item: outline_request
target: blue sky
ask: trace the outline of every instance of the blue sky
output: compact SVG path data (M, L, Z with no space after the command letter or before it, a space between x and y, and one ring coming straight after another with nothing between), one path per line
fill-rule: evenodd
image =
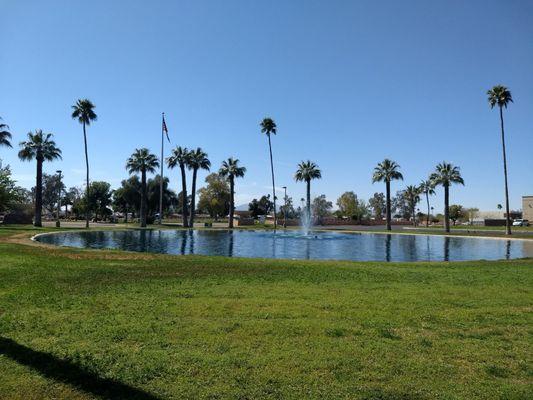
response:
M313 159L323 170L323 179L312 184L313 195L325 194L333 202L343 191L352 190L366 200L384 185L371 183L372 167L387 156L399 162L406 181L393 185L393 191L426 178L436 164L444 159L460 166L467 186L452 189L451 202L488 210L504 200L498 113L487 106L486 90L497 83L509 86L516 102L506 111L511 207L521 208L521 195L533 195L533 1L490 1L213 1L0 1L0 114L10 126L17 144L28 131L38 128L54 133L64 153L63 161L45 165L45 171L64 170L67 185L82 185L84 173L82 128L70 118L70 107L78 97L92 99L99 119L88 129L92 180L107 180L115 186L126 177L125 161L135 148L145 146L159 154L161 111L165 111L172 144L205 148L215 168L228 156L238 157L249 172L237 184L237 205L269 192L270 175L267 142L257 126L262 118L269 115L278 123L278 135L272 138L277 184L289 186L289 194L299 200L306 188L292 179L298 161ZM0 158L10 164L21 186L33 186L35 165L18 161L15 151L0 147ZM179 190L178 170L170 173L172 188ZM437 209L441 209L442 191L433 200Z

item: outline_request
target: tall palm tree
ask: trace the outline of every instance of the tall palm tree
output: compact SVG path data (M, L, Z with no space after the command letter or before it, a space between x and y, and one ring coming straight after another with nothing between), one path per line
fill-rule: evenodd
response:
M55 141L52 140L53 134L49 133L45 134L40 130L36 130L35 133L29 132L27 136L27 140L20 143L21 148L17 156L23 161L30 161L34 159L37 161L35 197L35 207L34 226L38 227L42 227L42 175L43 177L42 167L44 161L51 161L62 158L61 151L56 145Z
M12 136L10 132L9 131L9 126L5 124L0 122L0 141L0 146L12 147L10 140L11 140ZM0 121L3 119L0 116Z
M195 205L196 185L197 173L199 169L209 170L211 165L207 153L203 151L199 146L196 150L192 150L189 154L188 161L188 168L193 170L193 175L192 180L191 203L191 212L190 216L189 225L191 228L194 227Z
M413 220L413 225L416 226L416 206L420 201L420 195L421 191L420 187L414 185L410 185L405 188L403 195L409 206L410 212L412 216Z
M511 235L511 227L509 203L508 181L507 174L507 168L506 151L504 127L503 108L507 108L508 104L513 101L511 93L509 89L502 85L495 86L487 92L489 102L491 109L497 105L499 108L500 121L503 158L503 163L505 187L506 215L506 234Z
M275 182L273 163L272 149L271 142L271 134L277 134L277 126L273 119L266 117L268 118L264 118L260 124L261 128L261 132L266 134L268 138L269 149L271 169L272 182L273 198L274 224L274 229L278 228L277 227L276 205Z
M306 182L306 209L308 221L311 221L311 195L310 184L312 179L321 179L321 172L317 164L309 160L307 161L303 161L298 164L298 168L295 174L295 179L298 183L298 181Z
M157 168L159 167L159 161L157 156L153 154L146 148L142 148L140 149L136 149L132 155L127 159L126 168L130 174L141 173L141 190L140 221L140 227L146 227L147 219L147 186L146 173L155 173Z
M450 232L449 211L449 187L453 184L460 184L464 185L464 181L460 173L460 168L455 166L450 163L442 162L436 166L435 172L431 174L430 179L434 185L440 185L444 187L444 205L445 227L445 232Z
M372 183L379 182L386 182L386 229L391 231L391 202L390 185L392 180L403 180L403 175L399 172L400 166L396 162L389 159L385 159L375 167L372 179Z
M434 187L434 183L429 179L422 181L419 187L421 192L422 193L426 196L427 209L426 226L429 226L430 212L430 205L429 196L434 195L435 193Z
M222 166L219 170L219 175L225 178L229 181L230 187L230 201L229 224L229 228L233 228L234 225L233 222L235 208L234 195L234 182L235 178L243 177L246 171L246 168L242 166L239 166L239 160L230 157L226 160L222 162Z
M86 199L90 198L89 197L90 184L89 183L89 167L88 150L87 143L86 126L90 125L91 121L94 121L98 118L94 111L95 106L90 100L86 99L78 99L75 105L72 106L73 111L71 117L78 120L78 122L82 124L83 128L84 144L85 151L86 171ZM86 228L89 228L89 211L87 207L85 212L86 216Z
M167 164L170 169L172 169L179 166L181 172L182 190L182 219L183 227L188 227L187 193L186 180L185 168L188 166L190 153L186 147L178 146L171 151L171 156L166 159Z

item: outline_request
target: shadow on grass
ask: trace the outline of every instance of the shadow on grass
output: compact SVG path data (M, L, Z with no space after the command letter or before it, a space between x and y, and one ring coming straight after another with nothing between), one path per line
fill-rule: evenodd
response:
M78 365L69 361L63 360L44 352L33 350L10 339L0 337L0 355L3 355L13 360L38 372L48 378L74 386L79 389L103 399L126 399L149 400L159 400L160 398L144 391L127 385L115 380L103 378L94 373L89 371Z

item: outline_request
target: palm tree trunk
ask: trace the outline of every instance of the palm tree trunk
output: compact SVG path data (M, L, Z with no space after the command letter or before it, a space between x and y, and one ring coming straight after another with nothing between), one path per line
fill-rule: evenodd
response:
M125 216L124 223L126 223L127 225L128 221L128 208L127 205L124 209L124 214Z
M308 223L310 224L312 223L311 218L311 201L310 184L310 180L307 180L306 195L306 201L307 211Z
M84 121L83 123L84 147L85 151L86 167L86 205L85 210L86 224L86 228L89 228L89 210L87 206L89 199L89 170L88 149L87 142L86 129L86 125Z
M141 196L140 215L141 213L140 220L140 226L144 228L145 226L146 228L146 200L147 195L146 180L146 171L143 170L141 173L141 186L142 186L141 190L142 192Z
M444 208L445 228L445 232L449 233L450 231L449 210L449 186L445 184L444 189Z
M184 228L185 228L189 226L188 221L187 199L186 178L185 169L185 165L181 164L180 165L181 174L182 186L182 223Z
M506 150L504 128L503 111L501 105L499 108L500 113L501 131L502 142L503 158L504 175L505 185L505 191L506 213L506 234L511 236L511 225L510 216L509 201L508 184L507 171Z
M429 193L426 190L427 211L426 226L429 227L430 211Z
M273 158L272 154L271 141L270 134L268 134L269 150L270 155L271 171L272 179L273 199L274 220L274 229L278 228L277 227L276 203L275 184L274 172L273 163Z
M35 209L34 226L38 227L42 227L42 166L43 160L39 157L37 157L36 185L35 196Z
M191 198L191 209L189 227L193 228L194 226L195 203L196 184L197 174L197 173L197 168L193 169L192 187Z
M390 231L391 229L391 208L390 187L390 181L386 181L386 229Z
M234 226L233 220L234 218L234 208L235 210L234 201L234 177L230 175L229 179L230 183L230 203L229 222L229 228L233 228Z

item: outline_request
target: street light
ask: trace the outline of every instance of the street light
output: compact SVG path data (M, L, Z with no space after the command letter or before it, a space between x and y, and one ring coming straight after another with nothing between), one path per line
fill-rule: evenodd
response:
M281 187L284 189L284 206L283 217L284 215L283 227L286 228L287 210L287 187L285 186Z
M62 193L61 186L62 170L57 170L56 172L58 175L58 200L56 226L58 229L60 226L60 218L61 200L61 191Z

